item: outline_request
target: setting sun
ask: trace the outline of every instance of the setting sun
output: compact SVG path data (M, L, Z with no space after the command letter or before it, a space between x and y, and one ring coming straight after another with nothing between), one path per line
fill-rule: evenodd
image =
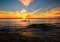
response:
M27 17L25 16L21 17L24 19Z

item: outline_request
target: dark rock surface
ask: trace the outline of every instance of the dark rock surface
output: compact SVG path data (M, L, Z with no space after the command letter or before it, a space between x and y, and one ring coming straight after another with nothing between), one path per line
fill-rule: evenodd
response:
M2 28L2 27L0 27L0 42L60 42L60 27L56 27L56 25L52 25L52 24L32 24L32 25L27 26L27 28L21 28L21 29L19 29L14 27L13 30L12 29L10 29L10 27L8 26L7 27L5 26ZM32 32L32 35L29 32ZM27 34L28 31L28 34ZM12 32L13 31L13 33ZM17 32L17 31L19 31ZM15 28L15 29L14 28ZM12 31L11 30L12 30ZM10 32L10 33L9 33ZM25 34L26 34L26 35ZM27 35L27 36L26 35ZM36 37L35 37L36 36Z

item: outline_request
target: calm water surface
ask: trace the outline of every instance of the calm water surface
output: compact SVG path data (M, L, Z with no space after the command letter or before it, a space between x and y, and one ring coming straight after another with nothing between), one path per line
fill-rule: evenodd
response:
M36 24L47 23L52 23L52 24L56 23L60 23L60 19L0 19L0 26L17 26L16 29L19 25L20 27L19 28L28 26L28 25L32 24ZM19 31L16 31L20 33L20 35L23 35L29 37L41 37L41 38L47 35L45 34L47 33L48 34L52 34L50 33L54 34L55 33L51 33L55 30L51 31L47 31L49 32L45 31L41 30L42 29L34 28L26 28L28 29L23 29Z
M8 25L11 26L26 26L31 24L35 24L48 23L60 23L60 19L0 19L0 25L5 26L5 25L8 26ZM22 21L24 20L28 20L26 22Z

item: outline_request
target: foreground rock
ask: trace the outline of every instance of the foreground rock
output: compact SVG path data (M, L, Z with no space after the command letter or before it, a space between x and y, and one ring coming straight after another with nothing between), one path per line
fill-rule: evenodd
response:
M52 24L33 24L28 26L27 28L21 28L21 29L19 29L14 27L13 30L12 29L10 29L10 27L3 27L3 28L0 28L0 42L60 42L60 38L59 38L60 37L60 27L56 27L56 25L52 25ZM14 28L15 28L15 29ZM11 31L12 30L12 31Z

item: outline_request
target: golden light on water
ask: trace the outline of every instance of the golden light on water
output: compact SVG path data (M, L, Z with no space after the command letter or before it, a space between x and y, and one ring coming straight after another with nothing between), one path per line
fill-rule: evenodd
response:
M29 24L26 22L21 22L21 24L20 22L21 26L25 27Z
M28 31L29 32L23 32L20 34L27 37L31 37L33 33Z

